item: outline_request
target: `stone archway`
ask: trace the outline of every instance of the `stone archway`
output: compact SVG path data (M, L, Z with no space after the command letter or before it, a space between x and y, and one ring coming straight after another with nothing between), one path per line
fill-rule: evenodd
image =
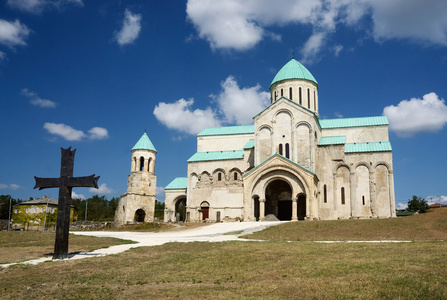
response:
M135 213L134 217L134 221L137 222L144 222L145 220L146 213L145 212L143 209L138 209Z
M288 182L284 180L279 179L275 179L268 184L265 191L266 202L265 203L265 215L273 214L280 220L292 220L292 189Z
M177 222L185 222L186 220L186 197L184 197L177 200L175 206L175 217Z

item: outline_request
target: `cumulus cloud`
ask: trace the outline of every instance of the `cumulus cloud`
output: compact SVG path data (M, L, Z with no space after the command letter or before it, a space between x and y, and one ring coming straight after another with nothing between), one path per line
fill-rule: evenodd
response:
M41 97L38 97L37 93L31 91L26 88L24 88L23 90L22 88L21 95L30 98L30 103L35 106L38 106L44 108L52 108L56 107L56 103L50 100L39 98Z
M107 129L100 127L94 127L88 131L90 135L89 134L89 139L94 140L100 140L109 138Z
M44 125L44 129L46 129L49 133L63 138L68 141L80 141L87 138L93 140L104 139L108 138L108 133L107 129L99 127L95 127L89 130L87 136L82 130L78 130L68 125L62 123L56 124L58 123L52 123L46 122Z
M14 184L6 184L0 183L0 189L3 189L16 190L22 187L18 186L20 185Z
M84 200L87 198L82 194L77 194L73 189L72 191L72 199L80 199Z
M98 189L94 188L90 188L89 191L90 193L101 194L109 194L113 193L113 189L110 188L104 183L100 185L99 184Z
M389 126L390 130L396 132L396 134L402 137L409 137L421 132L435 132L441 130L447 122L447 107L444 100L439 98L434 92L424 95L422 99L414 98L402 101L396 106L393 105L385 107L383 111L383 115L387 116L389 120Z
M193 99L188 100L180 99L173 103L168 103L160 102L155 108L153 112L157 120L169 128L182 132L195 135L204 129L210 127L217 127L221 125L221 123L218 119L214 111L209 106L206 110L199 109L191 110L194 103Z
M406 210L408 206L407 204L401 203L396 203L396 209L401 210Z
M220 111L223 115L225 123L241 125L253 124L253 117L259 112L269 105L269 100L270 94L267 92L261 91L261 87L259 84L253 87L244 88L240 88L234 77L230 76L221 83L222 90L217 96L213 96L217 101Z
M126 8L122 27L121 30L115 33L115 38L118 44L121 46L132 43L138 38L141 28L141 21L142 17L141 14L134 14Z
M241 1L237 0L218 1L208 0L188 0L186 11L188 18L195 28L200 38L207 40L213 49L223 49L246 50L251 48L266 38L274 37L281 38L273 32L276 26L297 26L297 31L301 29L299 25L313 28L313 32L302 49L303 58L309 61L317 55L325 45L327 35L333 33L341 27L364 28L366 35L372 35L376 41L392 39L405 39L426 42L430 44L447 45L447 6L444 0L429 0L425 1L415 0L317 0L313 1L301 0L256 0Z
M30 33L30 31L26 25L22 24L19 20L15 20L13 23L3 19L0 19L0 44L2 44L9 47L22 46L26 45L25 39L27 38Z
M74 4L80 6L84 5L82 0L7 0L7 5L12 8L27 12L38 14L42 12L47 9L56 8L60 9L70 4Z
M431 204L439 203L443 204L447 204L447 196L442 195L440 196L428 196L425 198L428 202L429 206Z

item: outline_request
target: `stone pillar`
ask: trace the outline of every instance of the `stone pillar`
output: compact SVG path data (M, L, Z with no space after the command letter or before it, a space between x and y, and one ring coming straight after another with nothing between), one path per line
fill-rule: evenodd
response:
M338 206L336 194L337 186L336 173L333 173L333 185L332 183L333 191L332 190L333 197L333 204L334 208L332 217L336 219L337 217L338 219L338 212L337 210Z
M376 194L375 192L375 172L370 172L370 202L371 216L376 218L377 214Z
M298 221L297 212L297 205L298 197L294 197L292 200L292 219L290 220L294 221Z
M153 163L151 163L149 171L151 173L155 173L155 158L150 161Z
M265 204L266 200L264 199L260 199L259 201L260 207L259 212L260 210L259 220L263 220L265 217Z
M221 213L222 212L218 211L216 213L216 222L219 223L220 223L221 219Z
M356 198L355 200L356 194L356 182L355 173L353 172L351 173L350 174L350 198L351 214L351 218L353 218L357 217L356 204Z
M393 172L391 169L389 172L389 187L390 211L390 217L396 217L395 203L394 184L394 179Z

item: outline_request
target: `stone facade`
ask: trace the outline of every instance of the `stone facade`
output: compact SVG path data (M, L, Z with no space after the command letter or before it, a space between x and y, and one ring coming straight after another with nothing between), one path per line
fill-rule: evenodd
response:
M127 184L127 192L121 196L115 214L114 225L117 226L125 224L131 224L137 222L152 222L154 219L155 206L156 184L155 165L156 151L149 139L146 133L145 133L132 149L131 170Z
M255 124L247 126L235 126L206 129L197 135L197 151L188 161L188 176L177 178L166 187L165 212L165 221L175 221L180 209L185 211L185 221L261 220L271 213L281 220L315 220L361 218L395 217L395 207L392 156L388 133L388 121L385 116L342 119L320 120L318 112L319 103L317 82L310 72L293 58L276 75L270 87L271 95L271 104L253 118Z

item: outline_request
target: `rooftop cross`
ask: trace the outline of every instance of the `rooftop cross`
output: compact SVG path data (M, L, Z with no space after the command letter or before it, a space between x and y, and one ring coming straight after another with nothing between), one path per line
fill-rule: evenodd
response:
M98 183L99 176L95 177L95 175L80 177L73 177L74 157L76 150L71 151L71 147L65 149L61 148L61 170L59 178L45 178L35 177L36 184L35 184L34 189L39 187L39 190L47 188L59 188L58 209L55 245L53 259L63 259L68 257L68 249L69 229L72 187L93 187L98 188Z

